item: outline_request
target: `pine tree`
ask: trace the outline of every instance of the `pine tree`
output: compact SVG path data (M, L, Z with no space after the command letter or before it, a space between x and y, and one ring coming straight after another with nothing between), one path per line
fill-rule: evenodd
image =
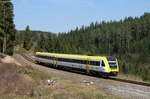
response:
M23 48L24 48L28 50L32 47L33 43L32 42L32 38L31 40L32 36L32 32L31 34L30 28L31 27L27 26L24 32L24 39Z
M13 14L13 5L10 0L1 0L0 3L0 35L1 33L0 38L0 47L2 52L6 54L12 55L13 54L13 50L15 37L15 31L16 33L15 28L15 26L13 20L14 15Z

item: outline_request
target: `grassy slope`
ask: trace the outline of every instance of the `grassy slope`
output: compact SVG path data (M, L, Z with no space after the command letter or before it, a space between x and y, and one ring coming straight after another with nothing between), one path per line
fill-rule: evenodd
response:
M84 84L77 83L73 83L72 81L64 79L53 77L44 73L40 71L36 70L29 66L23 67L17 67L14 65L8 64L4 64L0 63L0 75L2 79L0 79L0 92L1 98L6 99L14 99L12 98L18 99L22 98L27 99L89 99L93 98L94 99L121 99L118 97L107 93L101 89L97 89L96 87L92 86L88 86ZM52 79L56 81L53 85L48 86L46 82L47 79ZM5 89L4 91L1 89Z

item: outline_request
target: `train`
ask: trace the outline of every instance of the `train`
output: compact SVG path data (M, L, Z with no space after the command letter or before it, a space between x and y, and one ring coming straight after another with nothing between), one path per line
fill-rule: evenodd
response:
M56 68L69 68L73 70L84 71L86 73L96 74L98 75L105 76L109 77L107 76L117 76L118 72L119 72L119 68L117 59L115 57L111 56L94 56L82 55L66 54L55 53L43 52L36 52L35 57L36 62L39 63L50 64L48 65Z

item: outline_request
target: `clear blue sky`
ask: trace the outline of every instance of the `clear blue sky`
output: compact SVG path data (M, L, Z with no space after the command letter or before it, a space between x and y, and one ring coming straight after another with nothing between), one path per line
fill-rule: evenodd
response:
M57 33L58 32L66 32L72 29L74 29L78 26L79 27L82 25L88 25L92 22L106 20L104 21L115 20L119 20L124 18L127 16L131 16L135 17L136 16L140 16L144 14L144 12L150 12L150 0L12 0L12 1L14 5L14 15L15 13L14 21L18 30L22 30L28 25L30 26L32 30L37 30L48 31Z

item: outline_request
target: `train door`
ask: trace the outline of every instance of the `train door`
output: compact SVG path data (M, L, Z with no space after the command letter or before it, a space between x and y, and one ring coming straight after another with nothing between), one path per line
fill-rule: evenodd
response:
M86 72L89 73L90 71L90 59L87 59L86 64Z
M104 60L101 60L100 65L100 71L104 71L103 72L105 71L105 64Z
M53 65L54 67L58 67L58 60L57 56L54 56L53 61Z

